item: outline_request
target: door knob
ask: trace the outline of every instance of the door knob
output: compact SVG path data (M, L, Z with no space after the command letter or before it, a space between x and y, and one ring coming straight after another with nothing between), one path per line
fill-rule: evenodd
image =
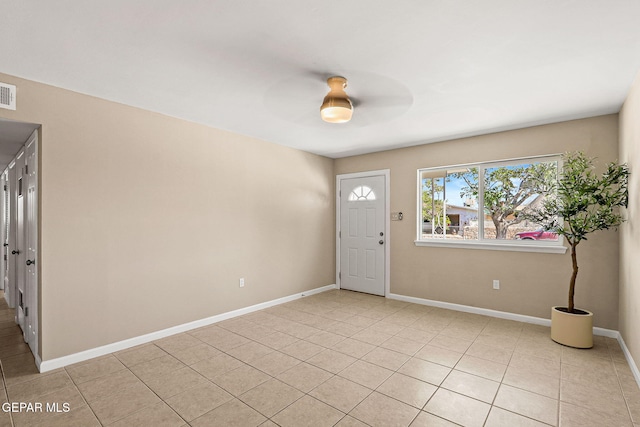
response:
M26 263L27 266L34 264L35 264L35 260L27 260Z
M11 254L12 253L14 255L18 254L21 252L17 250L12 250Z
M385 242L383 240L379 240L379 244L381 245Z

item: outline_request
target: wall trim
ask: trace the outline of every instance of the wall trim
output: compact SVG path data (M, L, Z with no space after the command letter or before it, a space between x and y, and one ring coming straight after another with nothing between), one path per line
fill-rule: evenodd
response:
M542 318L495 310L452 303L445 302L414 297L397 294L388 294L387 298L424 305L481 315L545 326L551 327L551 320ZM619 331L604 328L594 327L593 330L594 335L612 338L617 340L621 347L639 388L640 386L640 372Z
M465 240L444 240L414 240L415 246L467 249L494 250L507 251L565 254L568 248L563 245L536 244L534 243L529 244L522 240L521 243L511 243L513 241L506 241L510 243Z
M191 322L110 344L54 359L42 361L37 354L35 360L38 370L42 373L136 346L180 333L217 323L221 321L236 317L330 290L339 288L336 284L333 284L318 288L250 306ZM550 326L550 319L536 317L470 306L389 293L386 298L464 312L546 326ZM594 327L594 335L603 336L616 339L619 343L636 381L640 387L640 371L633 358L621 334L617 331L609 329Z
M37 353L34 357L37 369L41 372L43 372L39 369L41 369L42 360L38 354Z
M622 349L626 359L629 365L638 386L640 387L640 371L633 358L622 336L619 332L617 339Z
M551 326L551 320L543 318L483 308L458 304L420 298L407 296L398 294L389 294L388 298L402 301L431 306L458 311L516 321L545 326ZM617 339L619 335L618 331L598 327L594 327L593 331L595 335L604 336Z
M49 360L40 361L38 357L36 361L39 371L42 373L87 360L150 342L173 335L206 326L225 320L292 301L305 297L337 288L337 284L332 284L326 286L305 291L288 296L261 303L224 313L172 327L136 337L105 345L69 355Z

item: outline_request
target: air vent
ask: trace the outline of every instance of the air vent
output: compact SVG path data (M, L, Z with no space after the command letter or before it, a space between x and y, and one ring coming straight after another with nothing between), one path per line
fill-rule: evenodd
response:
M0 82L0 108L12 110L16 110L16 86Z

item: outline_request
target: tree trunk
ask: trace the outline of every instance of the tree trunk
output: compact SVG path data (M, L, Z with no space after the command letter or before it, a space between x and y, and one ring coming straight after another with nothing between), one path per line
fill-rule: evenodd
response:
M494 216L492 214L492 220L494 224L496 232L496 239L502 239L502 240L506 239L507 232L507 228L500 217Z
M576 278L578 273L578 267L576 253L576 249L577 243L573 242L571 244L571 254L573 270L572 275L570 281L569 293L568 298L568 304L567 308L569 313L574 313L574 298Z

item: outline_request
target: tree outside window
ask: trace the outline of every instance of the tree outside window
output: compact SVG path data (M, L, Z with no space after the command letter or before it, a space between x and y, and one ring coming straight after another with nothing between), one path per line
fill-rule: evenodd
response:
M450 168L421 170L421 189L422 219L424 223L431 224L431 232L423 227L421 238L433 238L433 230L439 226L446 230L440 238L512 240L518 238L521 233L541 229L540 225L526 220L524 214L530 209L540 205L555 187L557 176L558 162L557 158L542 158L508 162L490 163ZM451 225L450 217L463 218L458 231ZM470 213L475 209L475 218L482 216L482 221L474 221ZM542 239L531 233L527 238L533 240ZM455 232L451 237L446 234L453 228ZM543 239L549 239L548 232ZM557 240L557 235L551 238Z

